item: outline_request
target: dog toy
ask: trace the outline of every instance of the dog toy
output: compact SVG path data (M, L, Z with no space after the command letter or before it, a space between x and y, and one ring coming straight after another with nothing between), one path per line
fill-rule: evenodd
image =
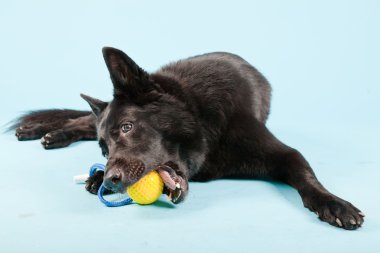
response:
M151 171L137 182L129 187L127 189L127 194L131 197L133 201L139 204L144 205L150 204L156 201L161 195L163 191L164 184L162 179L157 171Z
M97 194L100 201L104 204L109 207L117 207L130 204L134 202L141 205L145 205L150 204L154 202L159 198L162 193L164 185L163 181L158 172L154 171L151 171L137 182L131 186L127 187L127 194L131 197L120 201L109 201L104 198L104 194L105 188L103 184L100 187ZM88 177L94 175L98 171L105 171L105 166L102 164L94 164L90 169L89 174L74 176L74 182L79 183L84 183Z

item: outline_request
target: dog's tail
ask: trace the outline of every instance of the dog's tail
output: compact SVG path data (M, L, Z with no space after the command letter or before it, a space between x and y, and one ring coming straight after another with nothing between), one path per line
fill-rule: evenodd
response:
M21 116L10 122L5 126L5 132L13 131L16 130L16 135L20 140L35 139L40 138L40 135L50 129L47 128L58 128L62 127L71 120L81 117L90 115L93 112L87 111L82 111L66 109L51 109L45 110L30 111L23 114ZM23 139L22 136L17 136L17 132L21 130L27 130L25 129L32 130L27 132L34 133L29 135L31 136L26 135Z

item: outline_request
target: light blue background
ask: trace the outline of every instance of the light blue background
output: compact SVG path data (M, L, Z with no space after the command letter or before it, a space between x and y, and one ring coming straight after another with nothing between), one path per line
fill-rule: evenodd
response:
M159 204L143 207L135 205L121 208L106 208L93 196L84 191L83 186L72 184L72 176L84 173L93 162L105 162L95 142L82 142L62 150L44 151L38 141L18 143L12 133L0 134L1 175L0 180L0 252L11 252L213 252L378 252L380 234L379 173L380 83L379 70L380 48L380 1L374 1L185 1L91 1L1 1L0 6L0 125L3 125L24 111L51 107L89 109L79 96L81 92L106 100L112 97L111 83L101 53L102 46L114 46L123 50L148 71L153 71L168 62L197 54L214 51L229 51L240 55L254 65L266 76L273 86L272 108L268 127L284 142L300 150L310 162L320 180L334 193L352 202L367 214L363 228L353 232L337 229L319 221L315 216L304 208L296 191L285 185L258 181L223 180L207 183L191 183L188 200L180 206L172 207L164 199Z

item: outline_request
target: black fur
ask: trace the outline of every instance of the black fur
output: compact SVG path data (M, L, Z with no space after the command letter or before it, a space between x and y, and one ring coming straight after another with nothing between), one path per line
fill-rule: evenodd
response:
M16 134L20 140L41 138L45 148L53 148L67 146L72 142L84 139L98 139L103 154L108 157L107 169L104 176L99 174L88 180L86 189L94 194L103 180L106 186L113 191L124 191L127 186L134 183L151 170L158 169L169 175L165 190L175 204L185 199L188 189L188 180L205 181L222 178L260 178L276 180L289 184L298 190L306 207L317 214L320 219L333 225L347 229L356 229L362 225L364 215L350 203L328 192L317 179L309 164L298 151L284 144L271 134L265 125L269 112L271 88L265 78L247 62L238 56L227 53L212 53L193 57L170 64L151 74L147 73L119 49L104 48L103 53L114 87L114 100L108 103L83 95L82 96L91 106L93 113L68 110L35 112L22 117L16 125Z
M73 142L81 140L89 140L96 139L95 118L90 111L81 111L62 109L53 109L49 110L43 110L30 112L22 116L13 123L10 129L17 129L15 134L19 141L39 139L41 137L41 142L44 148L49 149L63 147L67 146Z

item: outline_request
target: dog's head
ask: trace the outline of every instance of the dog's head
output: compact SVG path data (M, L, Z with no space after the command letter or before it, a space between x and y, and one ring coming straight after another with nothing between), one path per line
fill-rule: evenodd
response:
M105 186L116 192L124 192L126 187L134 183L151 170L155 170L159 165L172 164L171 168L176 172L168 171L174 180L186 179L186 169L181 169L185 164L186 155L180 148L191 144L199 134L199 128L185 101L179 99L165 91L164 86L168 87L170 81L161 76L150 75L142 69L122 51L112 48L103 48L103 55L110 74L114 89L114 99L108 103L83 95L82 96L90 105L97 119L97 127L98 139L103 155L108 158L104 179Z

